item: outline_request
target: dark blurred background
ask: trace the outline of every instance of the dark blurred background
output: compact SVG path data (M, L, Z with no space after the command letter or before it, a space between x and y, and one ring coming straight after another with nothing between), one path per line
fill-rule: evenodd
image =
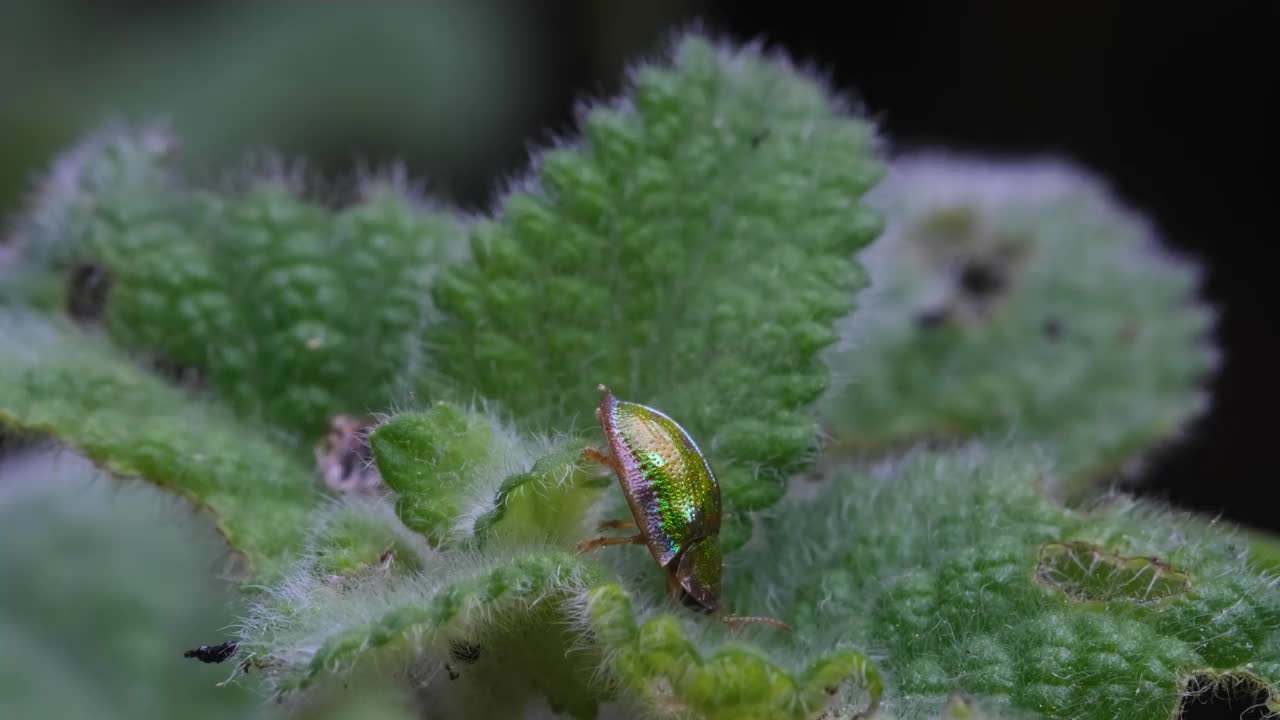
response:
M184 157L197 172L236 167L248 152L264 146L307 158L320 172L348 176L358 164L402 159L433 195L470 209L484 209L503 180L525 169L528 148L572 131L575 102L617 91L626 63L658 50L671 33L692 23L735 40L762 39L825 71L838 88L859 97L898 147L938 145L999 155L1052 154L1080 163L1108 179L1123 201L1150 216L1169 245L1206 263L1208 299L1221 311L1219 338L1226 364L1212 385L1213 412L1149 468L1149 494L1248 524L1280 530L1280 518L1264 500L1275 475L1271 445L1276 403L1274 287L1262 255L1272 232L1267 163L1273 156L1262 122L1275 93L1277 60L1264 33L1275 24L1268 5L1077 2L910 3L752 4L712 0L552 3L495 0L357 3L49 0L0 0L0 213L10 214L54 152L106 118L167 115L186 141Z

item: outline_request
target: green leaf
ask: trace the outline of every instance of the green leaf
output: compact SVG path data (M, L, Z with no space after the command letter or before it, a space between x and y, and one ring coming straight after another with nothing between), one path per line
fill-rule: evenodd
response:
M210 509L230 544L247 558L255 575L266 580L274 575L304 538L306 513L316 494L310 474L291 449L270 441L264 432L146 372L96 338L27 316L0 313L0 424L46 434L75 449L115 475L141 478L179 493Z
M727 513L726 542L739 545L748 533L744 512L769 506L783 494L783 479L804 466L817 447L817 423L808 408L828 383L818 352L835 340L831 323L851 310L853 292L865 283L853 255L879 232L880 220L858 200L882 173L869 123L849 113L822 85L780 60L691 37L679 43L672 63L641 66L621 101L585 113L581 139L539 155L534 179L503 199L495 219L478 225L472 233L473 262L446 270L432 292L446 319L428 332L441 373L501 404L524 428L580 431L598 401L597 384L608 384L620 398L658 407L690 430L720 476Z
M105 195L122 196L169 192L177 179L170 166L178 146L178 140L169 127L159 122L133 127L110 124L90 133L57 157L23 212L15 218L12 237L25 263L66 269L75 261L79 243L88 230L97 206Z
M476 565L459 565L439 556L427 573L362 585L351 594L309 593L291 595L283 592L258 608L241 645L258 658L278 692L287 697L307 688L324 675L351 668L357 661L376 654L423 678L419 691L438 698L437 713L464 712L469 716L509 716L530 700L545 696L557 708L578 717L592 717L599 699L588 683L597 659L589 652L565 653L573 639L565 621L563 604L583 590L590 572L572 557L555 551L504 560L485 560ZM295 591L320 580L304 574L289 581ZM315 597L319 602L296 603L297 597Z
M1106 601L1124 598L1137 603L1158 602L1191 589L1190 580L1186 574L1153 557L1129 557L1109 551L1088 542L1074 541L1063 543L1049 543L1041 546L1035 579L1045 585L1057 588L1073 599L1084 601Z
M609 666L628 690L642 699L648 707L665 716L691 715L702 718L806 718L874 715L882 698L883 682L877 670L862 653L846 649L813 659L800 673L792 674L772 662L755 648L743 643L722 646L708 657L684 631L676 618L662 615L639 625L635 620L631 602L625 591L617 585L605 585L592 589L588 596L588 615L594 633L604 647ZM851 699L860 690L865 691L866 700Z
M520 436L489 415L441 401L427 411L396 414L378 426L369 437L375 460L386 485L396 492L396 512L408 528L423 534L434 547L455 548L473 544L488 549L536 542L571 548L593 530L587 523L605 488L616 487L616 481L586 468L579 460L584 443L562 439L537 440Z
M347 672L363 659L394 663L422 680L418 688L438 714L474 717L509 716L543 699L552 711L592 719L602 703L622 700L641 704L657 716L672 717L691 711L702 717L749 717L814 718L835 703L846 712L845 696L869 695L860 702L874 710L883 685L874 667L859 653L846 649L819 657L797 674L770 660L767 652L742 642L725 644L707 653L699 649L690 616L661 615L638 624L630 599L620 586L599 581L598 571L574 556L555 551L533 549L514 557L452 562L439 557L425 574L360 587L353 595L318 594L323 602L298 605L299 590L316 579L295 576L272 600L260 606L240 646L253 653L281 695L294 698L328 674Z
M370 443L377 466L385 484L397 493L396 512L407 527L426 536L433 546L445 546L456 540L469 538L472 529L464 519L471 504L486 494L483 488L514 471L509 453L516 448L514 438L509 438L489 417L476 413L470 413L455 405L442 402L425 412L397 414L376 428L370 436ZM499 443L510 439L505 447Z
M393 178L374 178L361 185L361 200L337 212L298 198L297 181L285 176L254 178L243 191L217 193L183 186L178 177L161 175L166 182L134 179L157 162L144 130L113 130L105 139L91 138L54 169L62 184L52 183L26 221L52 250L34 255L6 284L34 288L8 294L33 295L50 272L65 279L66 306L84 305L81 319L103 321L117 344L165 364L195 371L240 414L274 424L310 440L320 438L331 415L381 412L429 372L421 331L435 317L428 291L439 268L464 254L461 223L449 214L430 210ZM76 282L76 273L92 273L93 289ZM76 297L92 291L100 295L91 302Z
M513 433L485 413L440 402L427 411L392 416L370 438L381 476L396 493L395 511L407 528L424 534L435 551L408 541L386 524L390 517L362 501L325 516L310 545L309 560L267 594L247 624L242 644L282 692L307 689L329 671L350 668L371 654L422 679L438 710L467 716L509 714L531 698L545 697L553 709L593 718L598 704L623 696L661 714L693 709L713 717L816 717L828 705L846 709L878 703L883 683L865 656L847 644L809 659L799 671L775 658L779 642L726 642L727 629L713 619L684 610L639 622L628 591L606 579L614 563L567 553L589 534L602 489L617 484L612 476L590 472L582 461L580 441L533 441ZM635 577L644 597L664 583L662 573L649 562Z
M933 155L900 158L870 200L888 216L888 232L861 257L871 270L873 290L863 295L864 308L844 322L841 346L828 359L839 381L822 403L834 453L875 457L922 440L1018 437L1055 453L1058 492L1073 500L1125 473L1149 450L1175 438L1208 405L1202 384L1217 366L1217 352L1211 343L1213 315L1198 299L1199 269L1166 251L1144 220L1127 209L1095 179L1073 168L1038 162L1002 163Z
M421 571L429 551L424 539L403 525L387 503L379 499L354 496L313 513L309 523L311 527L302 565L317 576L337 581L363 582L368 574L409 573Z
M1273 534L1254 529L1246 531L1251 559L1260 570L1271 572L1280 572L1280 538Z
M591 516L605 489L616 487L616 480L610 475L591 474L581 463L581 446L571 443L566 448L540 458L527 472L513 474L505 479L495 494L493 508L478 517L474 525L474 534L485 546L500 545L518 546L528 542L543 542L562 547L571 547L585 539L589 529L585 520Z
M1243 541L1193 518L1183 519L1139 501L1116 498L1087 512L1065 509L1041 495L1036 480L1044 475L1045 463L1028 449L972 446L944 452L916 449L876 469L834 465L817 485L777 506L758 534L759 542L730 559L725 571L727 603L789 622L802 642L820 645L831 640L876 650L886 682L885 711L895 717L934 717L954 694L977 698L987 707L1054 718L1083 717L1170 718L1186 696L1186 678L1248 671L1271 682L1272 649L1280 642L1280 596L1273 579L1251 567ZM1280 701L1273 684L1269 702Z

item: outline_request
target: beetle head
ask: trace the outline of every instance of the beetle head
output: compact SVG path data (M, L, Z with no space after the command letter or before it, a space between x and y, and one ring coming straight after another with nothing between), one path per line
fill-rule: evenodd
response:
M679 584L680 599L685 606L706 612L718 611L720 605L723 562L717 538L712 536L696 540L689 545L681 555L675 572L675 581Z

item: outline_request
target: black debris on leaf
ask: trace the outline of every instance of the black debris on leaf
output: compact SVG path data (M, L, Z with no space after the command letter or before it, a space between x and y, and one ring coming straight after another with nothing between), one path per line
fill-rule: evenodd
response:
M211 646L203 645L197 648L184 652L184 658L194 658L204 663L221 663L233 656L239 645L234 641L228 641L219 645Z

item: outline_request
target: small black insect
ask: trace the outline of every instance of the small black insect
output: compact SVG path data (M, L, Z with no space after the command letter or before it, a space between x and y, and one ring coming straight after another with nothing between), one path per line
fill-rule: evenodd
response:
M1062 321L1055 317L1051 317L1046 319L1043 325L1043 332L1046 337L1051 340L1056 340L1062 335L1063 327Z
M238 643L234 641L228 641L219 645L211 646L203 645L194 649L186 651L183 656L186 658L194 658L204 663L221 663L232 657L238 648Z

